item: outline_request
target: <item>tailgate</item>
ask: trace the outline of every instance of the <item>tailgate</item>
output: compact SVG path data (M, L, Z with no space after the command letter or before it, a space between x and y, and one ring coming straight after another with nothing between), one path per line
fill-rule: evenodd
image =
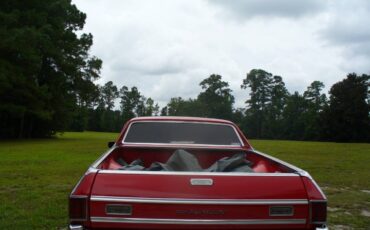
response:
M197 173L139 172L102 170L98 174L92 189L90 201L90 214L92 227L99 228L115 227L120 228L156 228L161 229L182 228L186 229L193 228L206 229L218 228L225 229L229 228L272 229L305 228L309 213L306 191L300 177L296 174L285 173L267 174L254 173L247 174L225 173Z

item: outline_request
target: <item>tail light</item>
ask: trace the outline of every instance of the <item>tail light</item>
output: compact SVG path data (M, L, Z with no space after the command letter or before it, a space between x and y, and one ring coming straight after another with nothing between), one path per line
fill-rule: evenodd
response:
M73 195L69 197L69 214L70 222L82 222L87 220L87 206L88 202L87 201L88 197L86 196L73 196Z
M324 224L326 223L327 211L327 202L324 200L320 200L314 201L316 200L312 201L311 202L311 222L314 224Z

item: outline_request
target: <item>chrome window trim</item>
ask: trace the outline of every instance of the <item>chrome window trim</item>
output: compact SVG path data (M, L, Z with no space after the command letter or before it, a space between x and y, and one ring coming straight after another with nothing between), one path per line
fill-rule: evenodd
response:
M299 177L299 175L295 173L262 173L236 172L186 172L182 172L160 171L143 171L125 170L105 169L103 170L99 170L100 175L101 174L139 174L158 175L162 175L177 176L181 175L198 176L198 175L203 176L268 176L273 177L277 176L281 177L282 176Z
M199 147L203 146L226 147L240 147L244 145L244 143L234 125L230 124L213 122L199 121L157 121L151 120L153 121L135 121L131 122L125 132L125 134L121 142L123 144L128 144L149 145L158 145L179 146L186 146L190 147L192 146ZM125 142L126 137L131 127L131 126L136 123L186 123L195 124L193 123L200 124L205 124L214 125L227 126L231 127L234 131L239 141L239 145L226 145L206 144L183 144L163 143L155 143L129 142Z
M138 203L163 204L191 204L214 205L304 205L308 204L308 200L304 199L196 199L174 198L153 198L131 197L104 196L91 196L90 201L107 202L115 202Z
M111 217L105 217L93 216L91 218L91 222L119 223L123 223L146 224L179 224L202 225L256 225L260 224L264 225L279 224L306 224L306 219L173 219L151 218L133 218Z

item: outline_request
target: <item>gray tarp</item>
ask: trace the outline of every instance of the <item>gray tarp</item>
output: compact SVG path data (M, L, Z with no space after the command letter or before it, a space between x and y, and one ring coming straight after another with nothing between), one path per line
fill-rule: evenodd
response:
M117 162L123 166L119 170L135 170L158 171L179 171L210 172L254 172L251 168L251 163L246 158L246 153L237 153L230 157L225 157L218 160L212 165L208 169L203 169L200 165L196 157L190 153L184 150L180 149L175 151L167 161L166 163L155 162L151 164L150 168L145 168L141 159L137 159L132 162L128 164L121 158L117 159Z

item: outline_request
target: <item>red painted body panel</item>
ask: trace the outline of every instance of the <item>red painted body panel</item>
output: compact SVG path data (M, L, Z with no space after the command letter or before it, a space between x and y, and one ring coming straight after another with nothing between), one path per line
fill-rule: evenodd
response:
M286 176L282 177L270 176L214 176L210 174L209 176L191 175L166 175L160 174L156 175L152 174L103 174L99 173L95 181L91 194L94 195L134 197L173 198L192 198L201 199L199 198L216 199L307 199L306 191L299 176ZM213 179L213 186L194 186L190 185L190 178L208 178Z
M311 224L311 200L326 202L326 197L310 176L299 169L254 151L243 134L233 123L224 120L199 118L179 117L147 117L133 119L125 125L115 145L97 164L92 166L72 192L70 196L86 196L88 200L88 220L71 222L91 229L220 229L315 229L318 224ZM252 168L255 173L207 173L145 172L123 171L117 170L121 165L116 161L119 156L129 163L138 158L142 159L146 167L156 161L165 162L174 150L183 146L140 146L140 144L121 144L130 122L138 121L183 121L221 123L234 126L243 142L243 147L221 147L217 149L213 146L197 148L190 148L184 145L198 160L202 168L207 168L218 159L242 151L247 152L247 160L253 162ZM107 214L107 205L131 205L132 211L129 215L117 214ZM274 216L270 214L270 208L275 206L287 206L292 207L293 213L287 216ZM190 184L191 179L212 179L212 186L194 186ZM215 224L207 224L219 221L244 221L247 223ZM183 224L173 224L170 220L181 220ZM163 222L149 223L144 221L170 221L165 224ZM218 203L226 200L231 200L235 203ZM150 199L161 202L151 202L144 199ZM171 202L161 204L162 200ZM260 201L258 204L249 201ZM274 200L281 203L273 204ZM195 221L190 224L185 221ZM200 203L205 200L209 203ZM239 200L247 203L238 203ZM211 221L202 223L202 220Z

